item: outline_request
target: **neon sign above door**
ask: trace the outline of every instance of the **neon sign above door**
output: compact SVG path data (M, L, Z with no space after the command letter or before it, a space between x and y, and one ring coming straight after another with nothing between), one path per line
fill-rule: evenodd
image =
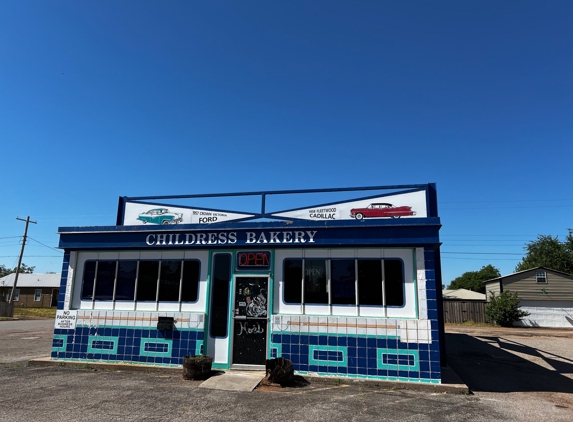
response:
M254 270L268 270L270 267L270 251L265 251L261 252L237 252L237 269L241 270L245 270L249 269Z

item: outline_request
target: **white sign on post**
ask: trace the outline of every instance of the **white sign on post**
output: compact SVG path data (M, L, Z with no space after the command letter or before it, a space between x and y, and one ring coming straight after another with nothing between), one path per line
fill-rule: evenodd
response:
M77 311L70 311L58 310L56 314L55 325L55 329L76 329Z

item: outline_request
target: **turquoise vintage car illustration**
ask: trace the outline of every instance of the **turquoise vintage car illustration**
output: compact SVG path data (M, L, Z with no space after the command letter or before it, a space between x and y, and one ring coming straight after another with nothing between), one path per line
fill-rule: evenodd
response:
M183 213L170 213L167 208L155 208L140 214L136 219L142 221L144 225L148 223L153 224L159 224L163 225L180 223L183 219Z

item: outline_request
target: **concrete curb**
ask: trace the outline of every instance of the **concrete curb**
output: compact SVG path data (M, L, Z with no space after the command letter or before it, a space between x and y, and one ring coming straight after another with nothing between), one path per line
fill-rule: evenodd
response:
M304 376L309 382L316 384L331 384L334 382L345 384L351 384L360 383L366 387L376 389L408 390L415 391L426 391L436 393L461 394L470 394L469 388L461 380L450 367L441 368L443 384L410 383L406 382L363 380L347 378ZM169 374L175 376L182 376L183 372L182 367L161 367L145 365L114 363L69 361L53 360L48 357L29 360L29 365L33 366L56 367L64 367L86 369L116 371L132 371L149 372ZM282 389L278 388L274 391L279 391Z
M53 360L49 357L44 357L30 360L29 365L34 366L57 367L64 367L84 369L97 369L113 371L128 371L151 372L158 372L182 376L183 372L182 367L161 367L146 365L129 364L115 363L95 362L66 361L60 360Z

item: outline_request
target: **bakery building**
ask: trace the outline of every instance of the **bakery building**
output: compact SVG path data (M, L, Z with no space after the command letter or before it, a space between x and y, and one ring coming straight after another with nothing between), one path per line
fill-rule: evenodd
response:
M153 197L120 197L116 226L60 227L60 248L65 250L51 358L57 360L118 362L159 366L181 366L183 355L212 355L214 369L263 369L267 358L283 357L292 361L297 374L430 383L441 383L441 365L444 361L439 230L435 184L401 186ZM270 211L270 202L292 202L296 196L304 205ZM228 202L229 206L221 209L197 204L214 199ZM256 202L257 212L239 210L245 198ZM328 194L339 200L319 203Z

